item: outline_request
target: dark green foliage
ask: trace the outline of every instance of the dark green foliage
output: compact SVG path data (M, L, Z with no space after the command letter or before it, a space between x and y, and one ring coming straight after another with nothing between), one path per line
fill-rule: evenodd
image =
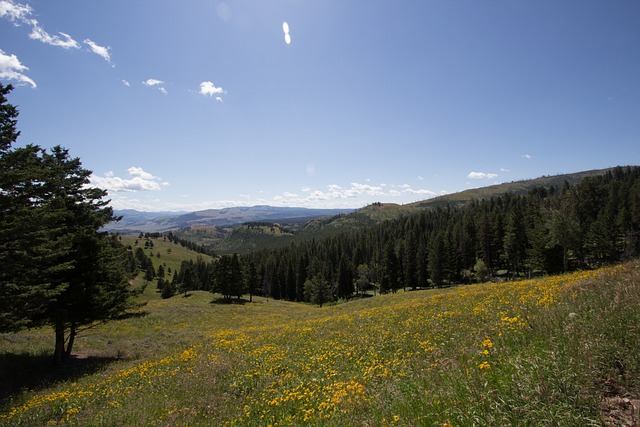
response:
M228 302L235 296L239 299L242 295L244 291L244 286L242 268L239 258L237 254L225 255L219 258L215 267L215 276L214 285L212 291L223 295L224 299Z
M245 290L249 293L250 303L254 294L259 284L259 277L256 268L254 260L249 260L246 264L243 276L245 282L244 285Z
M384 255L382 271L382 276L380 284L380 293L395 292L399 289L402 277L401 274L401 267L397 256L396 255L393 243L391 241L386 244Z
M380 287L381 292L390 292L403 286L413 288L467 282L478 260L483 260L489 278L501 270L511 277L524 277L533 274L551 274L574 269L589 269L637 256L640 252L640 167L625 167L555 187L530 187L528 193L505 194L452 207L442 204L356 230L323 238L297 242L278 249L258 251L245 257L254 261L263 278L264 292L274 298L300 300L299 285L319 274L336 285L335 294L342 296L340 275L343 256L354 266L367 265L372 273L368 279L358 276L359 291L367 279ZM293 266L297 290L294 297L291 289L292 277L289 265Z
M87 186L91 172L82 167L79 159L70 157L68 151L58 146L48 151L32 144L21 148L10 148L18 134L15 130L16 109L7 104L5 96L11 88L0 85L0 127L1 131L0 164L0 288L0 331L12 331L27 327L50 325L54 327L56 339L54 358L56 363L62 363L71 352L76 335L82 327L97 322L117 318L134 306L130 298L134 293L128 283L131 270L130 259L125 248L115 239L97 232L103 225L116 219L104 199L106 191Z
M340 260L338 275L337 290L337 297L344 299L350 298L354 292L354 282L352 266L345 256L342 256Z
M444 284L445 268L445 255L446 257L444 242L442 235L442 233L438 233L432 241L429 250L430 279L434 286L440 287Z
M151 281L156 277L156 273L154 268L152 264L150 262L145 273L145 280L147 281Z
M331 292L330 288L329 283L325 278L320 275L317 275L306 281L304 285L305 295L305 299L310 302L314 304L318 304L320 308L321 306L327 302L331 301Z
M18 112L17 108L9 103L6 97L13 89L12 85L3 86L0 82L0 155L7 151L15 141L16 141L20 134L16 127L17 123Z
M161 296L163 299L167 299L172 297L175 295L176 291L175 286L174 288L173 284L168 281L163 281L161 292Z

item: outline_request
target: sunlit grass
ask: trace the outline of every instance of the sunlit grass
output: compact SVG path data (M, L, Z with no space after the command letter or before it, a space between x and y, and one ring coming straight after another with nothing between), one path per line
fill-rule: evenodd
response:
M195 291L191 297L149 301L148 316L104 325L79 341L79 351L98 354L117 352L124 359L101 372L39 392L25 392L5 408L0 421L12 425L297 425L441 425L599 425L599 407L605 388L618 387L617 392L637 390L639 321L638 306L639 282L635 264L601 270L513 283L473 285L443 290L407 292L322 308L261 298L252 303L233 305L210 304L211 294ZM621 374L612 360L617 360L628 369Z

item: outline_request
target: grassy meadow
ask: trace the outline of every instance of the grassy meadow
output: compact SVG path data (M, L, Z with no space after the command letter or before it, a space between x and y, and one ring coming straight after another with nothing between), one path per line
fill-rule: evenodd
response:
M126 426L416 426L559 425L570 426L623 425L631 420L640 385L640 262L636 261L621 266L533 280L398 293L319 308L310 305L256 298L253 303L213 304L211 293L199 292L162 301L148 286L146 316L100 325L77 338L75 363L85 374L75 375L73 366L54 374L37 366L51 349L53 335L48 329L1 335L0 357L11 392L2 398L0 424L16 426L66 425ZM22 378L41 374L43 381L20 382Z

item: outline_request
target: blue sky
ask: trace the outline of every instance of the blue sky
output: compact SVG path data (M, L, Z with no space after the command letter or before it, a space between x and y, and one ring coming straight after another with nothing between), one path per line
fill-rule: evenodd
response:
M611 166L640 164L640 2L634 0L430 1L284 0L280 1L132 0L0 0L0 81L15 85L9 101L19 107L20 144L63 145L93 173L92 184L108 189L113 207L152 211L200 209L257 205L358 208L373 202L407 203L474 187Z

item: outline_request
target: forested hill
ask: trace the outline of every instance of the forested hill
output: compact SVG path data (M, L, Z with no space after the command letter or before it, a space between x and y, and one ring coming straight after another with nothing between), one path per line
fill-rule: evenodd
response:
M463 205L475 200L483 200L507 193L512 194L525 194L532 189L539 187L551 188L552 187L558 188L568 184L573 185L578 183L586 177L602 175L612 172L615 168L607 168L574 173L540 177L535 179L510 182L466 190L457 193L449 194L418 202L413 203L407 206L420 208L425 207L447 206L446 205L456 206Z
M237 292L250 285L257 293L274 298L298 301L314 299L314 290L320 289L324 298L333 299L345 298L374 288L380 292L392 292L400 288L424 288L491 279L526 277L533 274L549 274L578 269L589 269L635 257L640 253L640 167L620 167L587 176L573 184L563 179L558 187L531 186L526 192L498 194L490 198L473 200L464 205L437 205L430 209L413 208L364 228L354 228L322 238L295 241L280 248L255 251L240 257L235 273L222 271L214 273L204 267L194 282L199 289L211 289L215 275L238 278L230 284L238 287ZM396 209L385 205L375 205L367 209L384 211L388 214ZM210 267L215 270L232 265L230 261ZM248 276L242 277L248 271L253 272Z
M546 176L534 179L499 184L466 190L459 192L440 196L404 205L389 203L375 203L347 215L341 215L328 218L319 218L309 222L300 232L309 237L313 236L320 237L376 225L384 221L396 219L402 216L414 214L423 209L431 209L439 207L460 207L475 201L485 200L506 194L517 195L525 194L532 189L541 187L548 188L560 188L566 184L573 185L578 183L586 177L604 175L611 172L614 168L608 168L560 175Z

